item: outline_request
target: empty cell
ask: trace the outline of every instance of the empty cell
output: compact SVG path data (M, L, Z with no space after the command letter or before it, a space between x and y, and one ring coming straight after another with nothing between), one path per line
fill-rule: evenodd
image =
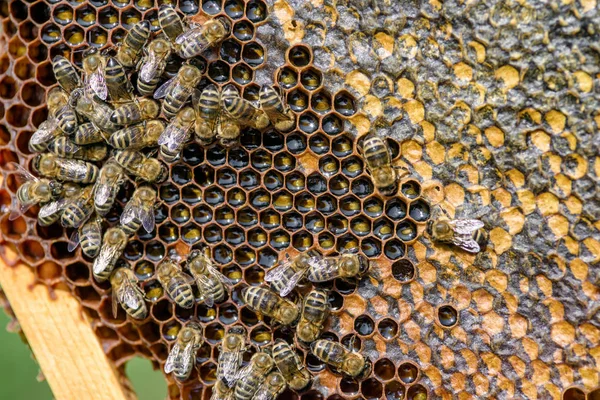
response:
M365 399L370 400L374 400L378 399L382 396L383 392L383 386L377 379L373 378L369 378L361 383L361 392Z
M390 318L385 318L378 322L378 330L381 336L386 340L390 340L396 337L398 333L398 323ZM375 372L378 376L384 380L391 379L394 375L394 370L395 366L388 359L387 362L383 361L380 372L378 372L376 364L375 368ZM392 368L391 375L390 375L389 371L385 372L389 366Z
M32 23L28 21L24 22L19 25L19 34L22 39L27 42L29 42L37 38L38 34L38 28Z
M439 307L437 312L438 320L441 325L446 328L450 328L457 324L458 320L458 315L457 311L453 306L449 305L444 305Z
M14 37L9 41L8 46L8 52L10 56L14 59L16 59L26 54L27 50L27 48L23 42L17 37Z
M24 84L21 90L21 97L24 102L28 105L32 107L38 106L44 101L45 97L45 90L41 86L34 82L28 82ZM2 83L0 81L0 91L2 87Z
M203 11L210 15L214 15L218 14L221 10L221 1L219 0L202 0L202 7Z
M401 381L406 384L410 384L418 380L419 374L419 369L415 363L407 361L400 364L398 368L398 375Z
M17 86L15 81L12 77L8 76L4 76L0 81L0 96L4 99L12 99L16 94L17 90Z
M50 13L50 7L44 1L40 1L35 4L31 6L30 12L31 18L34 22L38 24L42 24L46 22L50 19L51 14Z
M28 6L21 1L19 0L15 0L10 2L9 9L11 15L14 19L18 21L22 21L26 19L28 15Z
M50 63L43 63L37 67L37 71L33 64L26 59L27 58L23 58L16 61L13 70L16 76L23 81L24 81L33 77L36 75L38 82L45 86L50 86L57 82L56 81Z
M46 46L39 41L30 44L28 48L28 57L35 63L40 63L46 60L48 56L48 50ZM37 27L36 30L34 40L37 36Z
M30 109L24 106L19 104L15 104L9 108L6 112L6 121L14 127L23 127L27 124L29 117L30 113Z
M415 268L412 262L406 259L402 259L395 262L392 266L392 274L394 278L403 283L407 283L413 280L415 273ZM404 245L398 242L398 246L404 246ZM404 254L404 251L401 252Z

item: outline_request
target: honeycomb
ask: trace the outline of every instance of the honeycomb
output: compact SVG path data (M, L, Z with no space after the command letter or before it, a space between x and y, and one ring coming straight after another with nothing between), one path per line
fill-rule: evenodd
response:
M194 317L204 325L207 341L198 353L195 371L183 385L167 377L171 399L208 399L215 376L219 341L230 324L241 323L248 327L248 340L260 348L281 337L293 340L293 330L270 327L239 300L242 285L258 285L284 252L292 255L313 248L327 255L357 246L373 263L370 276L353 285L339 280L329 285L332 311L324 337L354 345L374 362L371 375L360 381L341 377L301 347L306 367L316 376L311 389L301 393L285 392L280 398L305 400L358 398L375 399L455 398L600 399L600 319L598 311L600 270L599 117L600 18L596 0L548 1L344 1L335 2L280 0L267 4L261 0L180 0L176 5L184 16L222 15L232 21L232 35L206 57L206 80L222 85L234 83L247 99L256 100L259 85L274 82L285 91L290 108L298 115L298 128L287 134L245 129L237 148L186 146L179 161L170 165L170 178L159 187L161 206L156 210L157 229L131 239L122 261L134 269L149 302L149 318L140 322L110 312L110 285L91 280L90 259L67 252L68 229L36 225L35 208L13 222L5 214L0 220L3 245L14 250L35 272L37 282L53 288L68 287L89 316L109 358L123 371L124 363L136 354L148 358L161 368L181 326ZM36 127L46 118L45 93L55 85L50 59L60 53L81 67L81 50L89 45L103 47L119 42L135 22L147 18L158 31L157 2L148 0L0 2L2 25L0 67L0 170L13 160L25 165L33 158L26 145ZM237 283L228 299L218 307L175 308L154 279L154 268L171 248L183 252L206 243L223 272ZM481 218L490 236L486 250L474 256L430 241L422 232L435 206L457 218ZM374 188L358 150L361 136L372 130L387 137L397 165L409 171L396 197L381 197ZM8 206L20 183L8 172L0 187L1 204ZM133 186L124 188L108 220L114 224ZM167 72L172 74L179 67L177 59Z

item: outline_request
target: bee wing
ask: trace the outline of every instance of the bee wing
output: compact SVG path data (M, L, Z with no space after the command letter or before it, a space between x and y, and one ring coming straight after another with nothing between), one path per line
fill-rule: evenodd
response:
M150 233L154 229L155 225L155 221L153 212L142 209L140 209L138 213L138 217L142 223L142 225L147 232Z
M269 386L265 383L263 382L255 394L252 398L254 400L273 400L274 396L273 397L274 393L273 393L269 390Z
M236 374L234 379L237 380L242 379L249 375L251 371L252 367L252 364L249 364L244 367L238 370Z
M134 197L126 204L121 215L120 220L121 225L126 225L136 218L137 214L136 210L142 206L140 201Z
M57 120L52 117L47 120L41 123L37 130L31 137L29 141L30 145L36 145L43 144L48 142L54 138L54 132L56 128L57 130L58 125Z
M154 99L159 99L165 97L175 82L177 77L175 76L167 81L156 90L153 96Z
M300 270L302 271L297 271L289 280L285 286L280 290L280 295L284 297L288 295L297 285L299 281L303 278L306 272L306 270Z
M241 364L243 359L243 351L235 351L223 353L223 357L219 358L219 365L222 371L222 375L227 384L231 385L236 377L236 375Z
M21 165L14 162L7 163L15 169L14 173L22 179L28 181L39 181L39 178L38 178L33 175L23 167Z
M99 69L94 72L90 74L87 83L92 92L98 96L101 100L106 100L108 95L108 90L103 72Z
M125 304L132 309L136 310L141 307L141 300L138 293L137 288L132 282L126 281L122 286L118 292L119 300L122 304Z
M214 297L209 294L209 290L212 284L212 283L208 276L202 274L198 274L195 278L196 278L196 283L201 293L204 302L206 306L211 307L214 305Z
M202 29L201 25L195 24L194 24L186 31L177 36L175 43L180 45L181 44L187 41L192 41L202 34Z
M171 350L165 364L164 368L164 372L167 374L172 372L176 367L179 363L181 349L179 343L176 343Z
M82 180L86 178L87 174L87 170L86 163L79 161L67 159L60 158L56 158L56 162L59 166L61 168L68 172L67 176L69 176L74 180Z
M329 258L318 259L318 261L308 264L310 265L309 269L314 270L319 270L322 274L330 279L333 277L337 276L338 268L338 263L335 257L327 257Z
M157 76L161 58L157 56L154 52L151 52L148 57L148 60L141 65L139 77L143 82L148 82Z
M69 199L61 198L61 199L48 203L41 207L38 214L38 218L44 218L52 215L59 211L67 204L72 200Z
M171 151L176 151L186 140L188 130L183 127L175 125L172 121L165 129L158 139L157 143L162 146L163 144Z
M270 108L266 109L262 108L271 122L275 124L276 123L286 121L290 121L293 119L288 115L287 115L276 109Z
M455 233L452 239L452 243L457 246L469 252L476 253L480 252L480 247L478 243L473 239L472 234L461 234Z
M291 260L285 260L279 264L268 271L266 273L264 277L264 281L268 282L272 282L281 279L284 275L286 270L290 268L292 263Z
M191 342L188 342L183 351L181 355L181 362L183 366L186 370L192 367L193 366L194 346L194 341L189 341Z
M9 220L12 221L16 219L21 215L23 214L33 206L33 203L29 204L20 204L16 197L14 197L11 202Z
M224 285L228 286L232 286L233 285L233 281L228 278L224 275L212 265L209 265L207 268L210 274L211 274L221 281Z
M460 220L451 220L449 223L454 231L459 234L471 234L479 229L483 228L485 224L481 221L476 219L462 219Z
M109 199L111 196L111 186L107 184L100 184L96 186L96 189L94 195L94 202L98 205L100 206L106 204Z
M68 250L69 252L73 252L77 247L79 245L80 241L79 229L75 229L71 236L70 237L68 245Z
M111 299L112 301L111 307L112 305L112 312L113 318L117 318L118 310L119 298L118 293L118 289L113 287Z
M97 257L94 261L93 270L94 273L97 274L101 273L107 266L113 258L114 258L118 251L118 246L109 246L103 245Z

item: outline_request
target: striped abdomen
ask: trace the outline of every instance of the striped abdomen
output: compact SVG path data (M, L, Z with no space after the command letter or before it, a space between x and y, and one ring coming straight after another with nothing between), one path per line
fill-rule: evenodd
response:
M112 101L131 99L133 88L121 64L116 59L112 57L108 59L105 70L105 74L106 84Z
M366 140L363 145L364 152L364 156L368 164L371 169L381 167L390 166L391 162L391 159L388 148L382 139L378 137L374 137Z
M59 128L63 133L69 134L73 133L77 127L78 121L77 116L75 112L70 106L64 106L55 113L55 118Z
M180 306L187 309L192 308L195 302L194 294L190 285L180 275L175 277L171 278L167 284L166 290L170 297Z
M175 10L171 6L167 5L163 5L159 10L158 19L162 30L169 39L173 42L175 42L176 38L183 33L184 28L181 19Z
M78 227L82 224L89 218L92 213L94 209L93 202L91 199L77 199L77 200L69 204L65 209L61 217L61 224L65 227Z
M182 88L180 84L174 84L173 86L166 96L163 103L163 111L167 118L173 118L182 107L188 99L190 95L190 91Z
M320 325L324 322L327 317L329 306L328 301L328 297L325 291L321 290L315 289L308 294L305 299L303 311L302 318L307 320L316 325Z
M136 52L140 52L147 41L149 37L150 33L150 25L148 21L141 21L136 23L133 27L124 38L124 44L135 50Z
M63 56L55 56L52 61L52 65L54 73L59 84L67 93L71 93L73 90L82 86L81 78L74 66Z
M96 257L99 253L102 242L102 237L101 232L102 231L92 225L98 223L94 220L93 222L86 224L81 228L80 235L80 243L83 253L87 256L91 258Z
M137 88L141 95L145 96L149 96L153 94L160 80L160 78L164 70L164 66L161 71L160 71L151 79L147 81L147 82L138 77L137 84Z
M77 128L73 137L73 141L77 144L89 144L101 142L104 140L104 135L92 122L88 122L81 125Z
M145 303L142 298L142 301L140 301L141 306L137 309L134 309L130 307L125 303L120 303L122 307L126 312L128 314L133 318L138 320L142 320L146 318L147 316L147 307Z
M225 298L225 288L221 281L217 278L211 275L208 279L210 283L206 285L200 285L199 289L201 289L201 293L205 298L209 297L213 299L213 301L217 303L221 301Z
M312 353L318 358L326 363L331 365L336 368L340 368L341 367L346 355L348 352L341 344L329 340L325 340L321 339L316 341L312 343L311 348Z
M290 267L284 270L283 276L279 279L270 282L271 287L275 292L280 293L284 287L288 286L288 283L299 270L300 266L297 265L297 263L293 263Z
M33 204L37 202L37 197L35 194L35 181L28 181L19 187L16 194L18 200L20 204L24 206Z
M264 371L252 369L249 375L245 376L238 380L235 386L234 393L234 398L237 400L251 400L258 389L261 383L265 380L266 376Z
M256 311L269 316L273 316L278 306L279 297L267 289L260 287L247 287L242 290L242 297L245 303Z

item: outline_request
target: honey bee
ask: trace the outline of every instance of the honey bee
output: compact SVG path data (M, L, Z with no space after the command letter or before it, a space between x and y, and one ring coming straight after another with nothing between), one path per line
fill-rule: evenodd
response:
M271 356L265 352L258 352L253 355L249 364L238 372L237 381L234 390L234 398L237 400L251 400L265 379L267 374L274 367L274 362Z
M266 378L255 394L251 399L258 400L273 400L277 398L287 387L286 381L281 373L274 371L273 370Z
M78 245L81 245L82 251L87 257L94 258L98 255L102 244L102 220L98 215L94 218L91 218L71 235L68 246L68 251L73 252Z
M323 326L329 314L329 309L328 296L326 291L321 289L314 289L308 293L304 299L301 317L296 330L297 338L306 343L311 343L317 339L323 330Z
M150 36L150 21L138 21L127 34L120 45L118 47L116 56L119 62L124 66L130 68L134 67L139 59L143 48Z
M178 37L182 34L184 30L184 26L182 21L176 11L171 5L167 4L160 5L158 16L159 23L163 33L165 34L170 41L174 43Z
M72 227L77 228L84 224L91 216L94 210L92 193L94 187L90 185L83 188L79 194L66 206L61 217L61 223L63 227Z
M217 380L212 388L212 394L209 400L233 400L234 393L233 389L229 387L221 380Z
M166 178L168 172L166 166L157 159L147 156L135 150L117 150L114 154L115 160L130 174L150 183L161 182Z
M62 196L59 198L43 205L38 212L38 222L40 226L49 226L58 221L61 217L66 206L71 202L80 194L81 190L80 186L73 183L67 182L62 185Z
M29 143L30 150L36 152L41 152L46 150L48 143L54 138L63 134L72 134L77 127L78 122L76 112L69 106L69 98L66 92L57 87L50 90L47 97L48 115L48 119L40 124L38 128L31 137Z
M367 259L364 255L348 253L335 257L327 257L320 260L316 263L310 265L308 272L308 279L312 282L323 282L339 278L347 279L355 277L358 278L364 275L369 270L369 263Z
M374 184L383 195L389 196L394 195L397 189L397 182L399 178L397 170L392 165L392 159L390 149L381 137L372 136L364 140L362 147L363 156Z
M73 141L75 144L82 145L97 143L104 141L106 136L96 125L91 122L87 122L78 126L73 137Z
M261 287L246 287L242 290L241 295L243 302L249 306L253 311L258 312L272 318L276 322L282 325L292 325L298 318L299 314L299 310L297 305L290 301L281 297L268 289Z
M156 119L154 120L145 121L135 125L129 126L113 133L108 141L111 146L118 149L138 150L147 147L153 147L158 145L158 139L165 129L165 123L161 120Z
M104 56L100 54L99 49L92 47L85 50L83 54L82 66L84 71L84 84L87 94L97 96L102 100L106 100L108 96L108 89L105 77L105 72L106 60Z
M262 129L269 125L269 120L264 111L257 108L249 101L241 97L240 96L236 88L231 83L225 86L222 92L222 98L223 106L227 114L242 125L246 126L250 126L257 129Z
M163 102L162 109L167 118L173 118L193 93L195 89L202 77L202 71L193 65L186 64L180 68L176 76L170 79L157 89L153 96L156 99L165 98Z
M203 145L207 146L212 142L217 134L217 130L220 118L221 105L220 98L220 92L216 85L210 84L206 87L205 87L199 96L194 96L193 101L194 108L197 114L195 129L197 140Z
M157 38L152 41L144 51L144 55L138 66L139 68L139 72L137 84L138 90L143 96L149 96L153 94L158 83L166 67L169 58L171 54L171 45L164 39Z
M125 176L122 168L113 158L104 164L99 172L99 176L94 186L94 206L97 213L102 216L106 215L109 212L113 205L117 194L120 188L125 181Z
M136 189L131 198L125 206L120 218L120 222L124 231L129 235L135 234L142 225L147 232L152 232L155 226L154 211L154 206L157 194L155 190L149 186L141 186Z
M428 222L426 230L428 234L434 242L438 242L451 244L471 253L477 253L481 251L482 247L485 247L487 240L487 234L484 229L484 223L476 219L456 219L452 220L447 218L439 218L434 220L433 219Z
M281 373L291 389L300 391L308 386L311 382L311 375L304 367L302 360L296 351L284 340L280 338L281 339L276 339L272 347L272 355L277 368Z
M79 183L94 183L98 174L98 169L95 165L79 160L73 160L61 158L51 153L46 153L38 155L34 160L32 167L43 176L60 180L69 181Z
M133 98L133 87L127 76L123 67L115 57L109 57L106 62L105 71L105 79L111 101L117 103L131 101Z
M270 283L271 288L284 297L288 295L298 284L306 274L310 265L319 262L320 258L311 253L302 253L292 259L288 257L265 274L264 280Z
M244 327L240 326L233 326L227 331L219 348L219 352L217 372L217 379L222 382L228 387L232 387L234 385L236 376L243 362L243 355L247 349L246 338L246 331Z
M124 125L131 125L143 121L155 119L160 115L160 105L156 100L145 98L137 98L130 102L116 107L111 116L111 121L117 125L123 126Z
M210 307L216 302L218 303L224 299L227 292L225 287L232 285L231 281L216 269L211 259L204 253L200 250L193 250L189 255L187 261L187 267L194 278L204 303Z
M165 161L170 162L174 161L178 156L185 144L189 139L196 120L196 116L194 110L190 107L183 107L169 123L159 138L158 143L160 146L160 153L163 157Z
M196 362L196 353L204 342L204 333L201 325L195 322L191 322L182 328L178 334L176 342L169 354L164 367L164 371L167 375L172 372L179 381L184 381L188 379Z
M103 160L108 155L108 149L106 145L102 143L96 143L85 146L80 146L70 140L70 138L64 136L60 136L48 143L47 150L57 155L57 156L69 159L78 159L95 162Z
M105 133L111 133L117 130L118 128L111 120L113 110L110 105L87 94L86 94L81 90L77 90L72 93L70 103L74 104L76 112L86 118L96 126L97 128Z
M193 278L181 271L181 266L172 258L168 257L158 265L156 272L156 275L159 282L163 287L171 299L180 307L188 309L193 307L195 302L194 294L192 290L191 283L193 283Z
M333 341L320 339L311 344L311 352L320 360L334 367L342 373L354 378L361 376L366 376L370 372L371 366L370 361L357 351L350 350L339 343Z
M280 131L285 132L290 131L295 125L295 115L292 111L282 99L282 95L271 86L266 85L260 88L259 97L260 105L275 128Z
M52 59L52 66L54 74L59 85L64 90L69 94L76 89L81 87L82 85L81 79L76 69L69 60L59 54Z
M34 176L18 164L11 162L10 164L16 169L15 174L26 181L20 186L12 200L11 211L8 219L12 221L29 210L34 205L49 202L58 199L63 192L63 184L55 180L41 179Z
M204 24L194 24L176 38L175 43L179 46L178 53L182 58L187 59L200 55L208 48L222 41L230 33L230 27L228 22L223 18L217 18L206 21Z
M122 254L128 242L128 236L123 229L117 226L108 229L104 234L101 247L98 256L94 259L93 268L93 275L97 282L103 282L109 279L117 261Z
M138 287L137 280L133 271L127 268L116 268L110 276L110 282L112 289L112 307L113 317L116 318L118 311L118 304L134 319L142 320L146 318L147 314L147 308L144 299L144 292Z

